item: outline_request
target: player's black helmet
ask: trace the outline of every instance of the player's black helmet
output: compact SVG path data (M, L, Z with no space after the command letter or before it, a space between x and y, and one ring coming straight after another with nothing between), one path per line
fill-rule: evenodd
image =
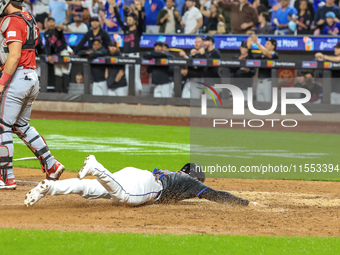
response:
M203 183L204 183L205 179L205 174L202 169L198 164L192 163L188 163L182 167L181 171L182 171L190 175L191 177L196 178Z

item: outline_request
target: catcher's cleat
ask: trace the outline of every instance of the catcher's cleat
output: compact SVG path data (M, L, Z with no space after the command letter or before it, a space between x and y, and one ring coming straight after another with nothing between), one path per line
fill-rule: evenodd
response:
M98 163L94 155L89 155L89 156L85 158L83 167L79 170L78 174L78 178L81 179L82 179L86 176L90 175L94 175L95 171L94 167L98 164Z
M46 173L46 179L53 180L58 180L63 172L64 172L65 168L57 159L54 164Z
M38 202L41 198L45 196L49 188L49 180L45 180L41 182L36 186L36 187L29 191L26 195L24 203L27 207L32 205Z
M2 189L11 190L15 190L17 185L16 186L16 182L15 178L6 179L6 181L3 180L3 177L2 179L0 175L0 190Z

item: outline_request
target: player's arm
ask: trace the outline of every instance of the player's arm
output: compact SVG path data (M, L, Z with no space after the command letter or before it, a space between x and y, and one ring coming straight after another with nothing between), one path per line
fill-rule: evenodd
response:
M258 48L264 56L265 56L270 59L272 59L272 55L270 51L269 51L262 45L257 41L258 36L254 35L252 35L252 39L255 44L256 44Z
M123 30L126 29L124 23L121 18L119 11L116 5L114 4L113 4L115 15L117 20L119 24Z
M21 42L9 42L8 45L9 50L9 54L7 59L3 73L0 79L0 93L3 91L4 87L9 80L10 82L10 80L16 69L18 65L21 55L22 46Z
M340 62L340 56L334 56L324 55L324 60L326 60L336 62Z
M120 69L116 76L115 81L117 83L121 80L124 75L124 69Z

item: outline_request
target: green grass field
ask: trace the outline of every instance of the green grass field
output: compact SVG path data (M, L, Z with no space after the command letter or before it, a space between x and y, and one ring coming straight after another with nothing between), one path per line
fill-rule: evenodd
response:
M199 164L204 167L218 165L234 165L238 170L242 166L255 166L266 165L291 167L291 172L287 173L215 173L207 176L211 177L238 178L257 178L330 180L334 179L339 180L340 169L340 162L337 149L340 143L340 135L307 133L256 131L250 130L216 129L145 125L97 122L45 120L32 120L31 122L45 138L54 156L64 164L69 171L77 171L82 166L84 158L89 154L94 154L101 163L113 172L127 166L133 166L144 169L152 170L157 167L163 169L178 170L186 163L191 161ZM317 164L331 166L335 169L331 172L307 172L301 171L300 167L304 168L306 164ZM20 139L15 138L15 158L33 156ZM15 166L39 168L39 161L15 162Z
M142 255L159 254L254 254L293 254L291 255L304 254L322 255L331 254L339 254L340 238L298 237L278 237L246 236L184 235L157 235L135 234L124 234L112 233L108 234L98 233L72 232L30 230L0 229L0 246L2 255L13 254L82 254L138 254Z
M195 154L190 156L190 139L209 131L200 129L198 133L190 133L190 127L158 126L96 122L44 120L32 120L31 124L44 136L54 156L64 164L68 171L77 171L83 164L84 158L89 154L94 154L101 163L113 172L127 166L133 166L144 169L152 170L156 167L171 170L179 170L185 163L196 160L201 164L205 161L212 164L222 157L215 154L217 149L219 155L228 155L227 162L234 165L247 164L260 164L317 163L325 162L335 164L339 163L337 156L337 150L340 139L339 135L270 132L243 130L223 130L219 135L219 140L222 148L216 149L216 144L208 152L214 155L205 158L204 153L205 146L210 145L209 136L203 136L199 150L195 150ZM340 238L235 236L193 235L178 236L174 235L158 235L124 234L113 233L109 234L72 232L0 229L0 254L145 254L326 254L339 254ZM15 158L29 157L33 155L25 145L19 139L15 137ZM16 161L13 166L18 167L40 168L39 161ZM276 175L268 175L261 178L298 178L311 179L306 175L281 177ZM258 176L248 175L243 177L254 178ZM233 177L231 174L223 177ZM215 174L207 177L219 176ZM203 155L199 155L200 149Z

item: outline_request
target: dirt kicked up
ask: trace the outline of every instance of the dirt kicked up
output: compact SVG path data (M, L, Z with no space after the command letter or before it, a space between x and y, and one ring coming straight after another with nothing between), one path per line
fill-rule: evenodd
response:
M44 177L40 170L15 168L14 171L19 184L15 191L0 191L0 214L7 216L0 223L0 228L35 229L73 231L102 232L122 232L155 234L159 233L180 234L198 233L243 235L310 236L340 236L340 182L301 181L228 179L207 179L206 183L213 188L227 191L244 198L271 206L267 208L258 208L238 207L218 204L205 200L195 199L187 200L171 205L162 205L158 204L134 207L112 205L111 200L87 200L77 195L53 196L47 196L31 207L27 208L23 203L26 193L38 184ZM65 172L60 179L76 178L76 173L69 173Z

